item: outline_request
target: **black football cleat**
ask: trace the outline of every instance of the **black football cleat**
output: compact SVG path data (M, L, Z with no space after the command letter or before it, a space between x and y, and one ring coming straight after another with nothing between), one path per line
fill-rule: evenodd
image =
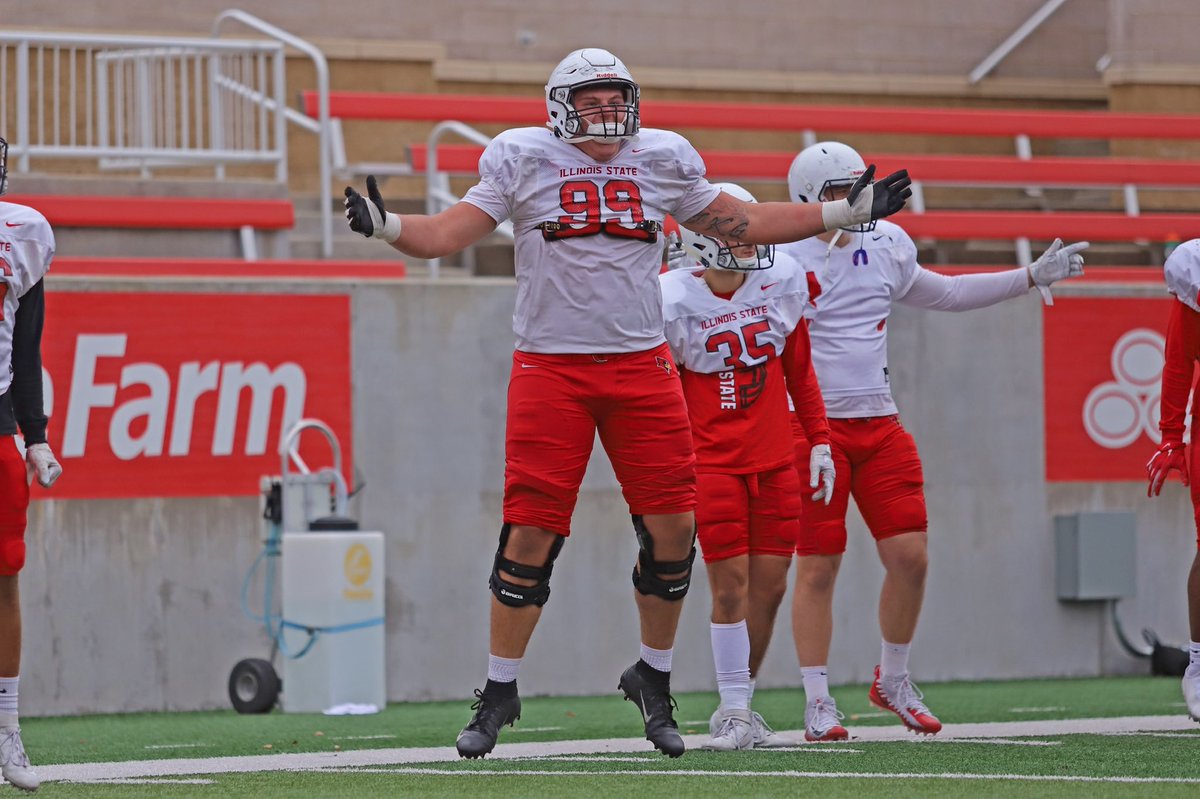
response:
M510 726L520 718L521 704L519 696L515 691L509 696L494 696L476 688L475 693L477 701L471 705L471 709L477 712L460 733L456 741L457 752L464 758L480 758L491 752L496 744L500 728L506 724Z
M642 714L647 739L661 752L672 758L680 757L686 750L672 713L677 706L669 690L669 674L665 680L653 669L639 660L621 675L618 687L624 693L625 699L634 703Z

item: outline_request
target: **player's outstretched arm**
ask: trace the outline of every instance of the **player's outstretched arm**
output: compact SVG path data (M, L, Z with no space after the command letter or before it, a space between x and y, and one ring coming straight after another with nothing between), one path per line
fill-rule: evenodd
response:
M352 187L346 187L344 204L349 229L368 238L382 239L404 254L420 258L437 258L457 252L483 238L495 229L496 223L487 213L470 203L460 202L436 215L400 215L387 211L374 176L369 174L366 181L367 196L363 197Z
M874 165L870 165L856 182L846 198L830 202L807 204L784 202L747 203L722 192L703 211L682 223L684 227L699 233L731 241L758 244L779 244L807 238L832 229L863 223L893 214L902 209L911 193L909 176L904 169L873 183Z
M1178 470L1184 486L1189 484L1188 458L1184 441L1187 419L1188 399L1192 389L1196 346L1200 338L1200 315L1180 301L1173 301L1167 327L1160 393L1160 418L1161 444L1146 464L1148 483L1147 496L1152 497L1159 494L1171 471Z
M1086 241L1074 243L1065 246L1060 238L1056 238L1047 250L1029 266L1029 286L1038 288L1046 305L1053 305L1053 299L1049 287L1058 280L1083 275L1084 260L1081 253L1089 247L1090 243Z

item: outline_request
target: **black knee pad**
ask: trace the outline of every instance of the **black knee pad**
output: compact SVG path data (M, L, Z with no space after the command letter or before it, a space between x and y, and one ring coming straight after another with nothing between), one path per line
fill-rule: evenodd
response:
M511 524L505 523L502 528L492 573L489 580L489 587L496 598L503 604L510 607L543 606L548 599L550 592L549 584L554 562L562 548L565 538L557 535L544 566L538 567L526 565L508 559L503 555L511 530ZM531 586L519 585L502 579L502 573L522 579L537 580L536 584Z
M633 572L633 584L637 591L644 595L654 595L670 601L680 601L685 597L689 589L693 562L696 555L695 538L694 532L690 553L686 559L678 561L659 561L654 559L653 550L653 541L641 515L632 516L634 529L639 543L639 554L638 563ZM677 578L665 579L660 575L664 574L681 573Z

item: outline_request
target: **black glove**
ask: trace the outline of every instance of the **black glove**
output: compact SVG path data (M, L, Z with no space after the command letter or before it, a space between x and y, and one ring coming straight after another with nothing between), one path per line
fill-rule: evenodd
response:
M890 174L873 184L873 195L871 209L871 219L874 220L892 215L903 209L907 200L912 195L911 182L907 170L903 169Z
M399 237L401 225L399 216L386 210L374 176L369 174L366 180L368 198L364 199L353 187L346 186L344 203L346 217L351 230L369 238L379 238L392 243Z
M872 182L876 168L872 163L853 185L846 199L851 207L857 212L861 206L856 207L860 196L869 186L871 190L869 211L871 220L887 217L903 209L907 200L911 195L911 181L906 170L900 170L889 175L876 182Z

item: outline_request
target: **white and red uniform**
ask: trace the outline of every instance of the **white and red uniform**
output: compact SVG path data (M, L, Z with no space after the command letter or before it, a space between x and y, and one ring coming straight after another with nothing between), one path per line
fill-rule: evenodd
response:
M52 230L43 216L32 208L0 201L0 576L19 573L25 561L25 534L29 493L25 464L16 446L14 435L20 430L27 444L45 443L47 421L42 404L42 376L40 344L44 314L43 277L49 268L56 247Z
M928 528L921 464L914 440L900 423L891 391L887 357L886 321L894 301L933 310L960 311L988 306L1028 292L1028 270L1019 269L983 274L946 277L922 268L916 261L917 249L908 235L895 224L882 219L871 233L839 233L851 242L842 248L813 237L779 247L816 275L821 289L816 315L809 328L814 364L830 423L833 456L838 476L829 506L804 498L803 530L797 551L801 554L839 554L845 550L845 514L852 494L875 539ZM797 426L796 464L807 464L809 448Z
M1200 359L1200 239L1193 239L1179 245L1168 258L1164 268L1168 288L1177 300L1172 306L1167 332L1161 385L1160 428L1163 440L1183 441L1189 393L1200 385L1200 376L1194 381L1195 365ZM1198 549L1200 544L1200 463L1197 459L1198 442L1193 434L1189 456L1190 489L1197 529Z
M706 562L747 554L791 555L799 532L800 482L795 468L788 397L794 401L796 420L813 443L829 443L828 426L813 367L804 316L812 307L806 274L793 260L778 254L772 268L747 272L743 284L729 296L714 294L703 278L704 270L684 268L661 275L666 338L680 369L696 453L699 490L698 535Z
M599 162L542 127L501 132L487 147L479 163L481 181L463 197L499 222L510 218L514 224L517 291L514 319L516 349L509 387L504 520L569 534L570 518L597 429L633 515L691 511L695 503L694 458L678 376L664 342L661 303L657 280L661 264L661 241L654 229L669 214L686 220L707 207L720 192L705 179L703 161L686 139L666 131L644 129L607 162Z

